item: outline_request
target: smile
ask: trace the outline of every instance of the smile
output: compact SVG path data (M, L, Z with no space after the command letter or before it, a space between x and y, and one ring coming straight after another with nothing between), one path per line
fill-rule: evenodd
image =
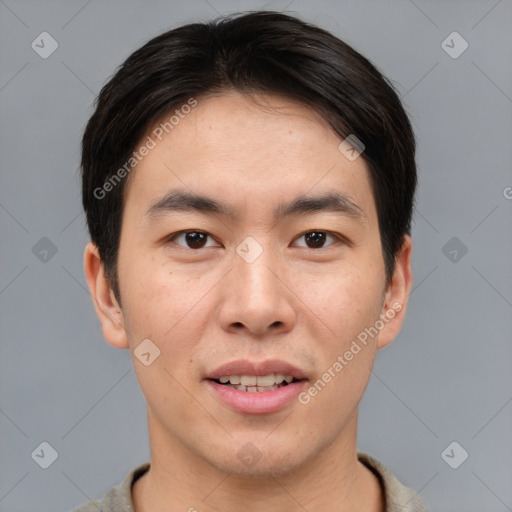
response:
M237 375L223 376L218 379L220 383L239 391L248 392L262 392L271 391L287 385L294 381L294 377L290 375L276 374L272 373L272 374L262 376L248 375Z
M268 414L277 412L294 402L307 385L307 379L297 380L293 380L289 383L285 380L278 384L275 383L270 386L245 386L242 384L232 384L230 378L229 382L223 383L216 380L205 380L214 397L223 405L236 412L244 414Z

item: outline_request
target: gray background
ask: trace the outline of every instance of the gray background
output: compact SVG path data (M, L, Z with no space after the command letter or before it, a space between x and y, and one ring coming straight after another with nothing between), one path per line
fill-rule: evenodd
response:
M149 459L144 398L136 381L128 351L115 350L104 341L88 293L82 267L83 248L88 239L81 207L78 169L80 137L100 87L129 54L154 35L179 25L235 11L260 8L282 10L329 29L371 59L395 83L411 116L418 137L420 184L413 234L413 269L415 280L404 329L389 347L378 353L374 374L361 405L359 448L384 461L403 483L419 491L432 511L500 512L512 509L512 239L511 232L512 188L512 4L510 0L452 1L243 1L222 0L168 1L30 1L0 0L1 77L0 81L1 243L0 305L1 327L0 389L0 511L5 512L66 511L116 486L131 468ZM42 31L48 31L60 46L44 60L30 46ZM456 30L470 45L456 60L446 53L440 43ZM453 470L440 454L454 440L470 454L466 461ZM59 453L49 469L42 469L30 455L45 440ZM451 464L461 461L461 447L449 452ZM58 252L43 253L49 246L42 236L51 240ZM461 42L447 43L457 50Z

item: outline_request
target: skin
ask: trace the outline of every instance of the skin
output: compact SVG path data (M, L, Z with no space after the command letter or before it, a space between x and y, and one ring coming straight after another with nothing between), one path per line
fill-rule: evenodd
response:
M121 309L105 276L97 248L91 243L85 248L85 272L106 341L116 348L130 348L137 377L146 400L151 451L151 470L134 485L132 492L136 512L189 510L193 506L199 511L298 511L383 511L384 501L377 478L356 458L357 408L370 376L376 351L389 344L401 328L412 281L410 263L411 239L406 235L391 281L386 284L377 213L364 158L349 161L337 150L342 139L311 109L278 96L258 96L259 105L237 92L198 98L198 105L136 166L127 183L118 263ZM302 369L313 384L350 348L351 342L397 303L403 307L306 406L296 400L274 414L247 415L232 410L218 400L203 379L210 370L235 359L263 360L280 358ZM340 212L320 211L273 220L275 205L290 202L301 195L316 196L328 192L343 192L365 213L359 221ZM189 211L172 211L151 217L144 213L171 189L206 195L231 206L237 216ZM256 239L264 251L253 263L246 263L235 250L248 235ZM160 357L145 367L132 353L148 337L160 349ZM211 234L204 248L190 249L184 236L168 237L185 229ZM248 441L258 448L262 458L252 466L243 465L236 454ZM343 238L326 237L324 247L310 247L303 233L315 231L339 234Z

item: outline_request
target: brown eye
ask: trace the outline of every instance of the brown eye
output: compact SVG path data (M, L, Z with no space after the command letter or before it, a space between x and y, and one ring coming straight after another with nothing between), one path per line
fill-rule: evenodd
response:
M189 247L195 249L203 247L205 244L208 236L204 233L198 232L190 232L185 234L185 240Z
M345 239L341 236L327 231L316 230L303 233L302 235L298 236L294 243L295 246L311 249L319 249L326 248L336 242L341 242Z
M313 248L317 248L322 247L325 242L326 238L326 232L314 231L313 232L309 232L304 235L306 243L309 247Z
M211 237L211 236L206 233L198 231L187 231L185 232L177 233L167 240L172 241L181 246L192 249L202 249L200 248L215 246L215 243Z

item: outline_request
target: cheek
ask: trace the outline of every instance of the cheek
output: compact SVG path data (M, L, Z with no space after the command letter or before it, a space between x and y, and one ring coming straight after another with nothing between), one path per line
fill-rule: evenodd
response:
M368 330L379 318L384 278L377 265L373 266L360 262L360 265L348 265L311 280L304 282L302 292L305 302L311 309L329 328L325 337L321 340L317 338L317 345L322 344L322 349L318 346L319 363L316 374L310 388L311 392L310 397L318 411L322 411L326 414L333 414L333 404L341 420L356 408L368 382L375 357L377 336L368 335Z
M321 274L316 274L307 279L301 279L297 285L302 300L323 323L329 327L328 333L329 343L333 348L340 348L358 335L360 331L375 321L379 314L382 298L383 275L366 265L348 265L344 263L336 268L332 267Z
M130 261L132 271L119 275L123 283L122 295L124 316L130 342L133 362L141 389L153 413L164 419L167 410L180 410L181 419L197 420L198 411L187 405L188 395L183 393L182 384L190 381L197 372L195 354L202 329L201 319L206 318L205 305L200 299L204 294L200 289L205 285L200 276L190 277L171 270L169 266L148 257L140 266L135 260ZM147 366L138 359L136 350L139 344L148 338L158 349L158 356Z
M201 338L201 334L210 315L208 301L202 299L215 282L200 272L184 272L175 266L171 267L167 262L148 257L139 259L140 265L135 258L131 260L131 271L124 271L120 268L120 279L124 316L131 345L133 349L143 340L147 338L157 345L161 353L160 357L167 367L185 369L193 355L193 350Z
M309 283L309 296L312 302L307 303L330 328L327 336L323 341L323 348L317 374L303 398L304 402L310 400L320 415L329 415L343 421L355 410L364 392L370 377L376 350L377 337L370 329L379 318L384 278L377 265L351 265L350 271L344 270L333 272L321 279L316 279ZM340 428L340 422L334 422L332 429ZM308 291L304 289L304 294L308 297Z
M180 294L183 283L173 283L174 277L170 268L166 268L165 262L157 260L153 255L139 254L130 254L129 264L120 254L119 263L119 278L124 309L133 326L137 331L146 330L142 335L160 337L166 324L168 329L172 326L172 322L183 302L176 300L176 296Z

